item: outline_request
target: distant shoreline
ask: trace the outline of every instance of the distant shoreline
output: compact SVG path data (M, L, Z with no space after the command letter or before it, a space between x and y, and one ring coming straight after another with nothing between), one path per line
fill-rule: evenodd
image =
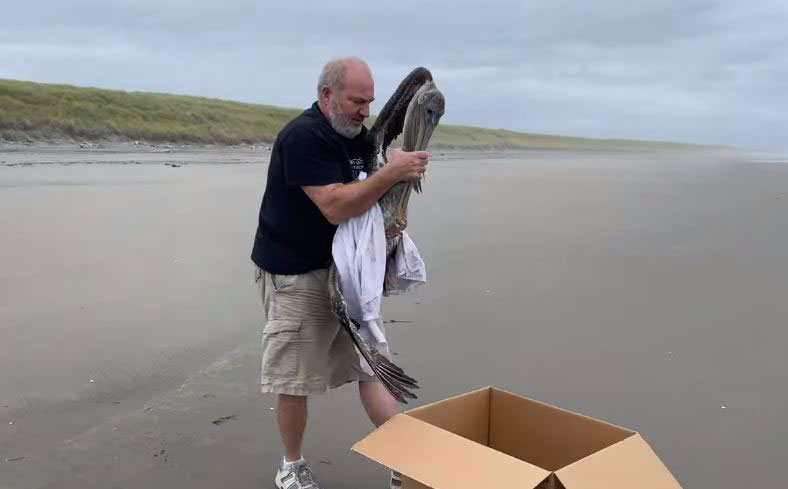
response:
M267 164L270 158L272 147L270 143L243 145L173 143L127 142L110 141L83 143L62 140L55 142L0 142L0 167L19 167L57 165L63 166L82 165L162 165L176 167L191 165L222 165ZM735 150L700 147L689 149L614 149L592 148L584 149L562 148L468 148L464 149L429 147L430 161L436 164L443 162L482 161L515 159L525 162L539 158L580 159L599 157L611 160L661 154L674 158L692 158L713 154L720 159L741 159L741 153Z
M270 145L281 128L302 110L190 96L110 90L0 79L0 144L21 143L118 143L138 141L145 144L240 145ZM687 149L732 148L727 147L668 142L615 139L598 139L530 133L455 125L439 124L429 147L437 149L477 149L484 150L531 149L674 150ZM375 122L372 116L367 124Z

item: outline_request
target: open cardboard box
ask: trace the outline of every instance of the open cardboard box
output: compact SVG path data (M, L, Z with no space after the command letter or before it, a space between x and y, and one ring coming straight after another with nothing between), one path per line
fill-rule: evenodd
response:
M398 414L355 445L352 450L403 474L403 489L501 489L506 488L549 489L661 489L681 487L643 438L635 432L494 388L488 387Z

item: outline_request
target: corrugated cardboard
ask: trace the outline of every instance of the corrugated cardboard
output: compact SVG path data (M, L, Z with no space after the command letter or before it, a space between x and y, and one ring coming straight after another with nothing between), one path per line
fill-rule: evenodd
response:
M403 474L403 489L478 489L512 487L539 489L672 489L681 487L643 438L636 432L532 400L492 387L488 387L398 414L354 446L354 451Z

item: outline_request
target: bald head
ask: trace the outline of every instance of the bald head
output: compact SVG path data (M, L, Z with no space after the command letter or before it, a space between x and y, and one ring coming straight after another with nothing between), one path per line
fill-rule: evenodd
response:
M328 88L332 91L337 92L342 88L348 75L352 78L368 78L371 82L372 78L371 71L366 63L358 57L344 57L342 58L336 58L328 62L323 68L318 81L317 91L319 99L324 86Z
M320 108L338 134L348 138L355 137L361 130L364 119L369 116L369 105L374 99L374 84L369 66L363 60L353 57L346 57L332 60L325 65L321 73L318 83L318 99Z

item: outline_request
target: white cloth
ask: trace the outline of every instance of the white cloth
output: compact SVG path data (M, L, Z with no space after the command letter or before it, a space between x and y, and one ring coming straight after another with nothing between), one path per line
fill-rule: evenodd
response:
M412 240L403 231L402 238L386 264L386 243L383 214L379 204L375 204L367 211L340 224L335 234L332 246L332 255L340 280L341 290L346 302L349 316L360 323L359 333L380 351L386 351L388 345L382 325L381 304L385 279L387 294L400 294L426 282L426 268ZM374 374L365 359L359 355L362 369L370 375ZM367 175L362 171L358 180L363 180Z
M388 262L385 275L385 295L399 295L409 291L414 287L426 283L426 267L414 243L406 232L403 231L400 239Z

